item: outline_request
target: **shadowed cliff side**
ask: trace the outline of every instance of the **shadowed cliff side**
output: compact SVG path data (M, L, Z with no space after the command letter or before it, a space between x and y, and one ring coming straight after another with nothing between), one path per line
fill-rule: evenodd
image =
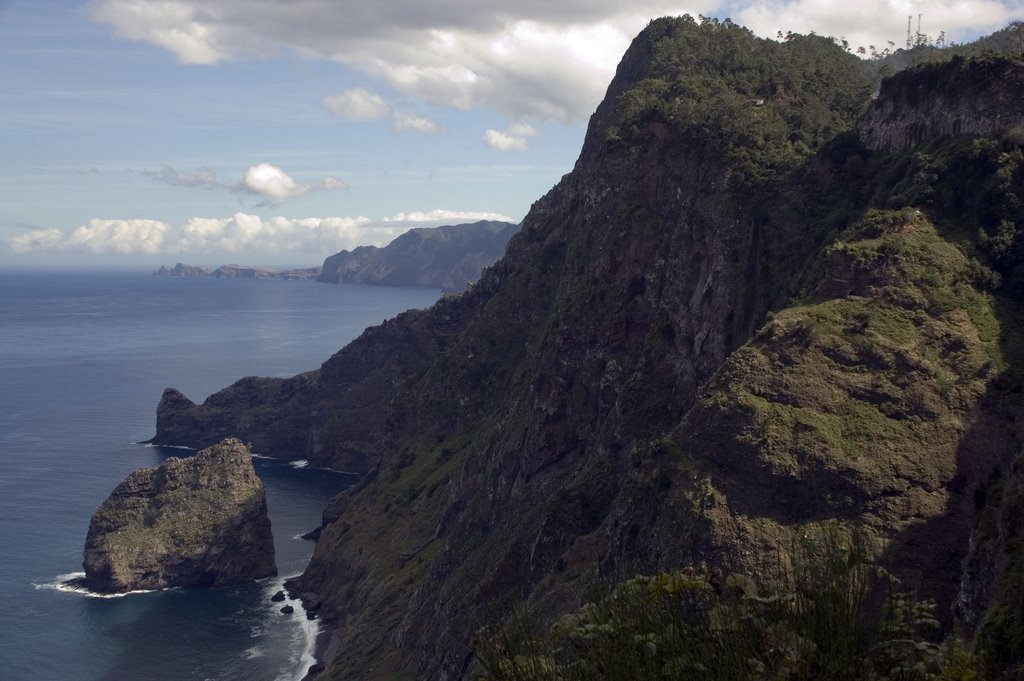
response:
M827 190L827 178L810 168L812 150L851 126L869 96L857 63L826 40L800 38L784 45L758 40L735 25L680 20L656 21L633 42L589 128L583 150L573 172L534 205L506 254L463 299L479 301L461 333L425 372L392 398L392 436L381 443L384 454L377 476L333 505L313 560L299 587L327 621L339 626L338 656L324 678L396 677L455 678L465 674L471 659L468 644L477 626L532 593L552 612L566 605L585 584L634 571L658 559L639 552L611 553L608 539L631 529L614 521L615 500L632 487L635 467L654 440L677 424L724 359L750 336L765 314L796 292L796 276L832 230L828 220L811 221L804 210L808 197ZM665 561L706 554L711 540L692 531L659 548ZM798 198L780 192L779 180L797 174L806 189ZM645 489L643 509L656 510L666 478Z
M150 443L174 446L207 447L226 437L237 437L251 443L259 454L284 458L306 458L314 465L361 473L373 469L381 454L379 443L385 431L387 400L398 385L425 368L458 329L467 307L450 298L439 301L430 311L411 310L368 330L312 372L285 379L251 377L240 380L197 405L175 389L166 388L158 406L156 432Z

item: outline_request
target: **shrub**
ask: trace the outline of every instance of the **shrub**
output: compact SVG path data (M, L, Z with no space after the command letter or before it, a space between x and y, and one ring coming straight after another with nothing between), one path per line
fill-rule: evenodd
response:
M976 662L972 654L956 640L940 646L929 638L939 626L932 613L933 605L896 592L894 579L869 562L861 543L838 540L838 532L830 531L803 542L796 550L794 564L762 588L748 575L734 574L724 578L709 570L685 570L649 577L636 577L611 589L605 596L558 620L547 632L538 636L531 618L520 613L504 625L483 633L476 650L487 680L500 681L682 679L698 681L758 681L762 680L911 681L974 679Z

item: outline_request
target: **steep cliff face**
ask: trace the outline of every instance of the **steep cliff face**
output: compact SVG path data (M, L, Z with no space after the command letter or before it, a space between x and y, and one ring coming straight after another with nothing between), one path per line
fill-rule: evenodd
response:
M1019 678L1024 671L1024 582L1024 460L1018 456L1009 467L995 470L975 490L973 500L978 519L970 539L969 552L965 562L956 605L957 613L965 624L977 633L977 642L987 651L985 675L992 678Z
M496 261L504 252L508 240L518 230L518 226L509 223L490 221L480 221L476 223L413 229L398 237L384 248L366 246L335 254L325 260L318 281L328 283L360 283L399 286L417 286L438 287L450 292L463 291L469 282L477 281L482 269Z
M728 354L747 339L768 309L782 304L798 271L828 235L828 224L808 222L775 187L770 177L800 172L809 188L821 190L822 178L801 169L815 141L828 139L851 124L866 98L818 87L823 118L785 124L787 95L751 52L800 78L855 84L859 69L827 44L811 40L781 46L756 39L734 26L658 21L634 42L592 123L574 171L532 208L507 253L459 303L474 309L450 346L392 400L392 425L376 478L337 502L300 587L328 621L339 624L339 655L326 678L363 678L369 668L380 677L456 678L465 673L471 660L468 644L477 625L527 595L553 610L572 600L571 593L587 583L669 562L713 555L711 537L699 535L702 519L653 551L615 550L615 541L642 541L651 523L618 522L627 494L643 492L631 512L657 514L671 480L642 465L643 488L637 486L637 469L657 439L677 425ZM746 154L748 135L780 150L778 155ZM835 58L836 73L824 75L816 61L817 48ZM758 107L758 94L779 96Z
M871 206L923 205L965 222L958 228L991 230L1002 218L965 200L961 186L943 186L940 175L874 156L854 139L841 135L810 157L799 147L830 139L858 113L847 92L815 90L822 108L845 112L823 132L820 119L786 119L786 133L773 137L769 110L750 104L750 94L772 93L773 77L758 81L699 41L705 31L730 55L763 47L734 28L657 22L633 44L593 121L575 171L534 206L508 253L467 297L477 309L450 346L392 400L393 419L377 476L335 503L302 586L308 598L338 630L338 655L325 678L393 677L459 678L472 666L468 643L478 625L525 598L543 612L562 611L594 582L700 562L752 569L777 563L808 525L831 520L855 523L866 529L876 555L911 587L937 599L947 619L974 519L968 499L978 480L1006 461L1018 445L1004 430L1012 414L996 385L1007 368L999 299L984 291L985 268L949 243L951 224L938 228L925 212L866 212ZM701 95L722 113L722 119L688 98L700 86L683 78L673 84L659 69L693 69L695 60L747 81ZM772 56L799 74L801 57L783 52ZM760 143L782 149L766 157L748 150ZM999 172L986 161L977 167L987 179ZM852 82L854 70L829 77ZM804 99L803 111L822 110Z
M998 57L971 59L955 57L947 62L929 64L906 71L884 81L877 98L867 114L858 125L858 131L867 146L875 150L897 151L906 149L942 135L969 135L997 136L1017 128L1022 128L1019 134L1024 136L1024 113L1019 105L1024 98L1024 62Z
M387 405L394 391L419 372L423 371L461 328L466 315L472 308L452 298L445 298L428 311L411 310L368 330L325 362L319 370L286 379L248 377L210 396L199 406L175 389L166 389L157 408L156 433L151 443L175 446L206 447L226 437L237 437L251 443L259 454L284 458L307 458L312 464L357 473L371 471L379 462L388 419Z
M469 642L478 628L526 600L544 614L561 613L607 581L699 562L750 569L785 561L786 547L810 525L835 519L865 527L875 554L911 587L939 599L947 620L973 524L972 491L1021 446L1007 426L1016 414L1014 287L1022 283L1022 152L1017 141L965 138L904 154L871 153L876 125L851 130L871 98L858 61L825 39L798 36L782 44L760 40L733 24L683 19L654 21L632 44L592 121L573 172L534 205L504 257L464 294L370 330L314 373L286 381L232 386L198 407L165 393L161 429L193 419L181 431L197 438L209 424L250 437L287 430L325 461L356 451L371 472L329 506L313 560L296 587L334 630L334 656L322 678L463 678L473 666ZM910 114L937 106L920 100Z
M183 586L217 586L235 584L276 574L274 546L263 487L253 469L249 450L238 440L226 440L187 459L170 458L158 467L136 471L119 484L91 518L84 554L85 584L96 591L115 592Z

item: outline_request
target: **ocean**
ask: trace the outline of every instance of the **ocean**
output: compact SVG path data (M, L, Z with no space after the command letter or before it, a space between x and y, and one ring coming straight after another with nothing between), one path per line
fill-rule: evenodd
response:
M245 375L288 376L315 368L364 329L406 309L430 306L440 295L437 289L329 285L303 281L157 278L146 272L95 273L90 272L0 272L0 678L42 681L169 681L206 680L284 681L301 678L312 661L311 648L317 625L301 615L283 615L270 599L287 577L302 572L314 545L298 536L318 526L325 502L356 480L352 475L310 468L306 463L254 457L254 464L266 488L280 576L238 587L170 590L104 598L68 590L63 584L81 569L82 550L91 514L128 472L189 452L137 444L153 436L157 403L164 387L176 387L196 402Z

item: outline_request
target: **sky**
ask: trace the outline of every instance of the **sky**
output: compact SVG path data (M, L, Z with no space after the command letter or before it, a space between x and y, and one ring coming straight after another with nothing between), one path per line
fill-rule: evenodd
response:
M741 2L645 0L199 0L0 0L0 267L135 267L180 263L315 266L331 253L365 244L384 245L408 228L494 219L516 221L574 165L589 116L601 98L628 43L653 17L686 14L729 18L768 38L787 31L842 37L854 47L906 43L907 16L921 17L921 32L963 43L1024 16L1024 0L756 0Z

